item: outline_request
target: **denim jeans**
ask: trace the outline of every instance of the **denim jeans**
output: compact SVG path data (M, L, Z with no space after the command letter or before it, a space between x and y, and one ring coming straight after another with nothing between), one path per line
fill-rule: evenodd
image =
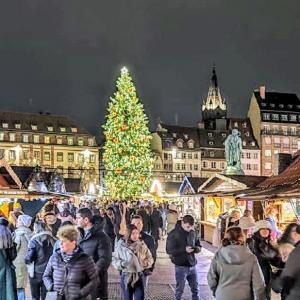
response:
M187 280L191 289L192 295L192 300L200 300L199 290L197 273L196 268L196 266L191 267L179 266L175 266L176 287L175 296L175 300L181 300L182 294L183 294L186 280Z
M25 289L23 288L18 288L17 290L17 294L18 300L25 300Z
M127 273L123 272L121 274L121 281L122 299L125 300L144 300L144 289L143 276L142 272L138 280L135 284L133 288L130 283L128 284L126 283L127 279Z

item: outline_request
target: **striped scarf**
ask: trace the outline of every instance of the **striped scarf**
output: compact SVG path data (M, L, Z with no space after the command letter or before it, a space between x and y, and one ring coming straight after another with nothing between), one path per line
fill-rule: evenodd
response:
M79 248L77 247L70 253L61 252L61 255L63 260L66 264L70 262L70 261L79 250Z

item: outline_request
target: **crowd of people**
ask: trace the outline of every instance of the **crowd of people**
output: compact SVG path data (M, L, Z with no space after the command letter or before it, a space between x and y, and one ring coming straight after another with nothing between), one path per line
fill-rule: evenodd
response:
M25 288L30 285L31 299L35 300L44 299L99 299L104 300L108 299L108 269L110 264L120 272L120 283L123 299L144 299L145 291L149 277L154 270L159 239L164 239L167 233L175 228L179 215L175 206L155 205L137 203L134 205L123 202L114 202L107 205L99 206L92 202L83 203L77 208L72 203L48 202L41 212L34 217L24 214L19 207L10 213L10 218L0 217L0 299L11 300L25 300Z
M250 299L265 300L271 300L272 289L275 293L280 294L282 300L293 300L300 299L300 225L296 223L290 223L282 233L277 226L276 218L277 210L270 206L266 211L266 218L255 222L250 210L246 210L241 218L239 210L232 210L230 214L227 213L220 216L219 225L216 229L220 235L220 240L219 249L216 253L212 261L208 275L208 283L213 295L219 300L229 300L233 299L246 300Z
M174 265L176 283L175 300L181 300L186 282L190 285L192 300L199 300L200 296L196 254L202 250L199 235L195 228L195 219L190 215L181 215L175 205L155 205L148 203L128 204L124 202L113 202L106 205L99 206L91 202L82 203L78 208L71 203L48 202L40 213L33 217L25 214L19 208L11 213L10 218L0 217L0 299L11 300L25 300L25 288L30 285L31 299L36 300L45 299L78 300L99 299L108 300L108 270L110 265L118 271L122 296L124 300L143 300L149 279L155 268L159 240L167 238L166 251ZM271 300L271 290L280 294L282 300L293 300L300 299L300 225L291 222L282 233L276 225L276 211L269 209L264 220L255 221L250 210L245 210L242 217L238 209L220 216L216 230L218 237L213 243L218 243L218 249L211 263L207 278L213 296L218 300L234 299L239 300Z

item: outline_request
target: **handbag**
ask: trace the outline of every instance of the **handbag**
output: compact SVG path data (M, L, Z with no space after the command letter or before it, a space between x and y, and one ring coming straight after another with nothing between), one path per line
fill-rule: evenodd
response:
M47 292L45 300L56 300L60 299L58 297L58 293L55 291L50 291L52 292Z
M282 270L278 270L277 272L272 272L271 275L270 286L273 291L278 294L282 292L283 287L281 281L280 275L282 272Z

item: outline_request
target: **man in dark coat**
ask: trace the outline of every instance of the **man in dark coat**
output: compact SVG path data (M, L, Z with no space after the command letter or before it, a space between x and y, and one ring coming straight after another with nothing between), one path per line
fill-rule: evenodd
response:
M154 262L150 269L146 269L143 271L144 275L144 285L146 286L148 282L149 275L151 275L154 269L156 259L157 255L156 250L157 252L157 247L153 238L153 237L143 231L143 220L141 216L140 215L136 215L132 217L131 224L135 225L138 230L140 233L140 237L143 242L144 240L144 242L149 249L153 258Z
M149 233L150 231L150 217L148 213L144 207L142 206L141 206L137 213L137 214L141 216L143 221L143 232L145 232Z
M160 211L156 208L158 207L154 207L153 210L153 211L150 217L151 231L151 235L154 239L156 244L156 247L158 247L158 240L160 239L160 235L162 231L163 224L163 220Z
M296 230L295 239L296 237L296 245L295 249L291 252L287 261L284 269L281 275L282 280L283 292L284 295L286 300L296 300L300 299L300 263L299 265L300 257L300 225L297 225Z
M112 259L112 249L110 239L102 230L101 226L97 226L97 229L93 224L93 218L91 210L87 208L82 208L78 210L76 218L77 224L80 228L81 237L80 235L79 245L85 253L92 257L96 265L97 272L99 277L100 284L97 289L96 293L98 298L102 300L108 300L108 273L107 271Z
M174 230L172 230L168 236L167 240L166 251L170 256L171 260L175 266L176 287L175 298L176 300L180 300L182 296L184 289L185 285L185 281L187 280L191 289L192 293L192 300L199 300L200 298L198 284L198 278L196 268L197 261L194 253L199 253L201 250L201 245L199 240L193 228L194 226L194 220L192 216L186 214L183 218L181 223L177 223Z

